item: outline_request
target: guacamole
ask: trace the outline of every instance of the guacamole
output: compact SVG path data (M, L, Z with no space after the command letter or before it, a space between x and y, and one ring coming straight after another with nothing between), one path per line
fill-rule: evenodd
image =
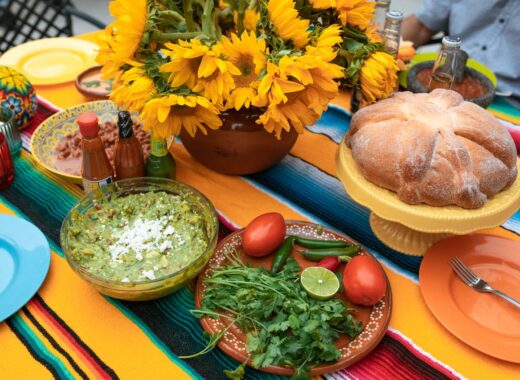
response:
M71 215L71 221L68 231L69 245L72 259L92 275L109 280L131 283L157 279L178 271L188 265L205 252L209 245L203 216L198 213L183 195L175 195L163 192L149 192L125 196L97 203L85 213L75 212Z

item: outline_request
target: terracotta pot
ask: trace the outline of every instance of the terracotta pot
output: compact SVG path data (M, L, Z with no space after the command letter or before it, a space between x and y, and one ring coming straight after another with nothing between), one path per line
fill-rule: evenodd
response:
M207 136L198 131L194 137L183 131L180 136L186 149L195 159L211 169L224 174L241 175L256 173L272 167L286 156L296 141L298 134L293 128L290 132L283 131L279 141L273 134L266 131L263 126L255 123L261 114L261 110L253 109L239 111L230 110L221 114L223 125L219 130L208 130Z

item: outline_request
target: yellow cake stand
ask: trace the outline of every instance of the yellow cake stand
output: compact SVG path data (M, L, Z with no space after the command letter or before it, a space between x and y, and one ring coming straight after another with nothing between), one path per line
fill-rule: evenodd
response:
M338 177L342 182L347 192L355 201L371 210L370 225L375 235L385 244L395 250L409 255L422 256L436 242L451 235L461 235L501 225L520 208L520 175L510 188L499 193L487 201L482 208L469 210L456 206L434 207L423 204L417 205L410 205L401 201L394 192L382 188L366 180L359 170L350 150L343 140L339 146L336 160Z

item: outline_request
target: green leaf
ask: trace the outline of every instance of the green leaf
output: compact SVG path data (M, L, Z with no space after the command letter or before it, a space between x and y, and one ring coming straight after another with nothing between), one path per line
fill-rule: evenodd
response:
M351 38L346 38L344 39L344 43L343 45L345 49L349 51L354 52L363 47L365 45L364 44Z
M320 322L317 320L311 320L307 322L307 323L304 327L304 331L308 333L309 333L315 330L320 326Z
M224 374L226 375L228 379L233 380L241 380L244 378L245 374L245 370L246 362L245 362L240 365L234 370L224 370Z

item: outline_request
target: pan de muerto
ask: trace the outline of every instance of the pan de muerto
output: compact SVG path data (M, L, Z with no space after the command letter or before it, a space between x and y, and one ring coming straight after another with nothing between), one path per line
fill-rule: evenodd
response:
M345 142L352 150L353 157L365 178L377 185L396 192L399 199L409 204L424 203L433 206L457 205L464 208L480 208L488 198L510 186L517 176L517 153L513 140L507 131L494 117L481 107L463 100L462 96L454 91L437 89L428 94L398 93L392 97L362 109L353 116L350 129Z

